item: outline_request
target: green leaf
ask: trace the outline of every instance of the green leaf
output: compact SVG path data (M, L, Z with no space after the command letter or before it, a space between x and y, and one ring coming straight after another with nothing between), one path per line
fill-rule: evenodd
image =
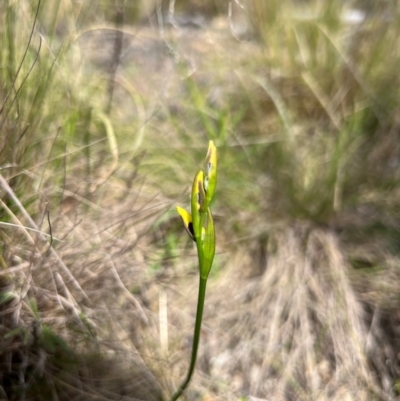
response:
M9 291L3 291L5 292L0 292L0 305L1 305L15 299L15 297L16 297L14 293Z
M54 353L58 350L62 350L72 354L72 351L64 340L57 334L48 326L44 324L41 328L41 343L49 352Z

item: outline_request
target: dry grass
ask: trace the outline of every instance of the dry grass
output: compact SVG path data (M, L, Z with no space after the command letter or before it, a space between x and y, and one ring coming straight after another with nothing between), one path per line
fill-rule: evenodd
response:
M10 227L2 226L2 237L7 244L3 251L3 259L8 265L2 273L2 362L3 366L2 383L4 390L12 400L15 396L46 397L50 390L59 397L73 397L77 399L112 399L125 392L128 399L159 400L161 389L147 364L156 368L155 358L158 353L153 343L154 355L149 353L145 343L157 337L156 322L147 291L153 286L146 267L148 247L148 225L160 214L160 206L165 207L165 200L149 199L142 193L140 198L135 195L113 209L93 204L82 205L80 196L72 194L75 203L69 198L61 204L61 208L50 212L51 232L45 218L39 228L24 208L18 211L25 216ZM18 203L18 199L2 178L2 189L8 191L12 203ZM53 237L53 246L48 241L50 233ZM33 226L39 231L26 229ZM11 216L16 216L8 209Z
M279 231L270 237L267 250L268 258L260 267L255 256L246 252L228 256L227 265L229 269L210 287L205 316L205 324L196 389L201 392L214 393L223 399L236 399L239 394L252 399L279 400L360 400L383 399L395 396L392 385L397 375L397 342L392 333L399 325L386 316L393 326L387 330L381 326L385 321L379 308L371 311L359 291L355 291L349 276L350 267L337 237L329 231L299 224Z

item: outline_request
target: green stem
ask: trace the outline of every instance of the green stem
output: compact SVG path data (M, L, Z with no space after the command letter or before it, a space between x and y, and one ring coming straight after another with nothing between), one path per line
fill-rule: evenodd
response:
M195 367L200 337L202 319L204 306L206 289L207 279L205 279L200 276L198 298L196 318L191 358L190 365L186 378L184 381L172 397L171 401L175 401L181 396L183 392L187 387L192 377Z

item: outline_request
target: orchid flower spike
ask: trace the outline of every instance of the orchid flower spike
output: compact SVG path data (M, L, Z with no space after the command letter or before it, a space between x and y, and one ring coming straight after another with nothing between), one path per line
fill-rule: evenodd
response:
M206 157L205 170L198 170L193 181L191 195L191 213L179 206L177 207L177 211L181 218L186 230L196 245L198 256L200 277L199 280L199 287L198 302L191 358L189 369L186 378L173 395L170 401L177 401L188 386L194 372L201 329L201 324L205 299L206 287L207 281L212 265L215 253L215 230L213 218L211 211L209 207L213 197L216 185L217 169L217 151L214 143L210 141Z
M184 226L188 234L197 245L201 276L207 278L211 267L215 252L215 231L213 218L209 207L215 191L217 174L217 150L213 142L210 140L205 162L205 170L199 170L196 174L192 184L191 201L191 214L178 205L177 211L181 218Z

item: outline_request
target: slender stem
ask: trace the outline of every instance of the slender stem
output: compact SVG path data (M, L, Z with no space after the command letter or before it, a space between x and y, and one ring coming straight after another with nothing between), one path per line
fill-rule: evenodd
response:
M175 401L181 396L183 392L187 387L192 377L194 370L196 362L198 348L200 337L201 327L204 305L206 289L207 279L205 279L200 276L198 298L196 318L191 358L190 365L186 378L172 397L171 401Z

